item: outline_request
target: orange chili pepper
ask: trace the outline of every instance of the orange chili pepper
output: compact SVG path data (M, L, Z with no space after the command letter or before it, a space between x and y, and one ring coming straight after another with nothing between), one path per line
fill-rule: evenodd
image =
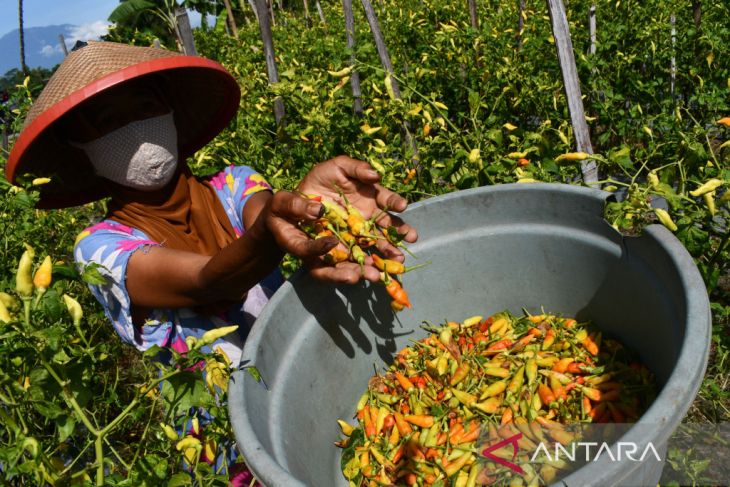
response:
M552 390L548 386L544 384L540 384L538 387L538 394L542 403L547 406L552 402L556 401L556 397Z
M434 417L430 415L405 415L404 418L406 422L413 424L422 428L430 428L434 423Z
M405 436L413 431L411 426L405 420L402 414L395 412L394 414L394 418L396 426L401 436Z
M565 373L569 364L575 361L574 360L573 358L563 358L559 360L558 360L552 368L553 371L561 373Z
M405 306L409 308L413 308L410 302L406 291L402 287L399 281L395 279L389 279L389 282L385 283L385 288L388 293L396 302Z
M585 347L588 352L595 356L597 356L599 352L599 348L594 339L591 335L588 335L582 342L583 346Z
M415 387L413 383L406 377L401 373L399 372L395 372L395 375L398 382L401 386L406 392L411 390Z

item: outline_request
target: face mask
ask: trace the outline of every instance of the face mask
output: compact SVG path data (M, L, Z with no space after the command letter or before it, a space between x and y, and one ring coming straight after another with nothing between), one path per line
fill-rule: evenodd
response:
M84 150L98 175L121 185L141 190L154 190L164 187L173 178L177 165L177 133L172 112L164 115L133 122L90 142L75 145Z

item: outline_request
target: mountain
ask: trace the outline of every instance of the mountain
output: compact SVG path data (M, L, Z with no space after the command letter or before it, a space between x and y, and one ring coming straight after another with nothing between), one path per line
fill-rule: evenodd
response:
M26 63L29 68L38 67L50 68L61 62L64 56L60 45L59 34L63 34L67 39L74 26L67 24L25 28L25 49ZM13 68L20 68L19 39L19 31L15 29L0 38L0 76Z

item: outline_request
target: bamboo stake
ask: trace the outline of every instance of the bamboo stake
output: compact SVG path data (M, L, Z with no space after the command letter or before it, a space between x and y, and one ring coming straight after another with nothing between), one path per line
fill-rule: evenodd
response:
M396 100L401 100L401 94L397 80L392 76L394 72L390 57L380 28L379 23L372 6L369 0L361 0L369 24L373 35L381 62L386 74L390 79L393 96ZM416 144L411 135L408 122L404 120L403 126L406 143L411 147L413 154L413 161L417 166L418 152Z
M224 4L227 14L227 18L233 37L238 38L238 31L237 27L230 2L230 0L223 0Z
M547 0L553 35L563 79L572 125L578 152L593 153L588 126L586 122L580 87L566 12L562 0ZM598 172L595 160L588 159L581 161L581 170L584 183L588 185L595 185L598 181Z
M258 11L258 15L267 69L269 84L273 84L279 81L274 48L267 0L255 0ZM278 95L274 101L274 111L277 127L282 126L285 116L285 110L282 98Z
M355 68L356 59L354 50L355 50L354 16L352 6L352 0L342 0L345 19L345 26L347 41L347 47L351 52L350 63L353 68L351 74L350 81L353 98L353 110L356 116L361 116L363 112L361 97L361 90L359 73Z

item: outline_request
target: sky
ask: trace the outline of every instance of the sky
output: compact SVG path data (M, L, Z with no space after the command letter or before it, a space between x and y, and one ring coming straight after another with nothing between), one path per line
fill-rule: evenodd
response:
M119 0L24 0L23 4L24 22L24 27L30 27L65 24L75 25L87 32L89 37L105 34L108 24L107 19L112 10L118 5ZM18 27L18 0L0 0L0 37ZM190 12L191 23L194 27L199 24L199 15Z

